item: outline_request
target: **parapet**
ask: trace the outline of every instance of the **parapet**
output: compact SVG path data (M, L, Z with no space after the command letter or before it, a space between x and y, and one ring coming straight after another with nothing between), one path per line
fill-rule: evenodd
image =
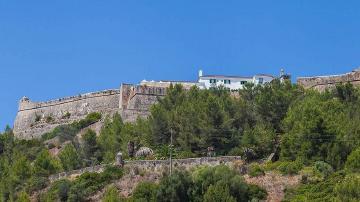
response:
M92 92L83 94L78 94L80 95L66 97L47 101L43 102L32 102L29 98L25 96L20 100L19 105L19 111L31 110L36 109L45 108L63 104L68 103L84 100L91 98L101 97L114 95L119 94L120 94L120 90L116 89L108 89L110 90L105 90L96 92Z

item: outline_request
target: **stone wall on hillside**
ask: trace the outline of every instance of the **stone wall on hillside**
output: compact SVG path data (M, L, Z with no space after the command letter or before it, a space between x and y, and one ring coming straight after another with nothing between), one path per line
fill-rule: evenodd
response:
M118 112L122 117L125 122L134 122L138 117L145 118L150 114L150 106L156 103L162 97L166 95L167 89L170 86L171 82L147 82L139 85L125 84L121 85L120 89L106 90L92 93L82 94L75 96L69 97L43 102L34 102L24 96L19 103L19 107L13 128L15 136L20 139L26 139L39 138L43 134L50 131L59 125L66 124L83 119L88 114L92 112L100 112L104 117ZM190 82L185 89L189 89L191 84Z
M119 110L119 100L120 90L105 90L105 91L83 94L76 96L58 99L45 102L33 102L25 97L20 100L18 112L14 124L14 132L17 138L26 139L38 138L44 133L49 131L59 125L68 123L82 119L88 114L92 112L98 112L105 114L113 113Z
M356 69L351 72L343 74L337 75L322 76L306 77L298 77L297 82L298 85L302 86L306 89L314 89L319 91L322 92L328 89L334 88L337 84L350 82L351 84L356 85L360 85L360 69Z
M173 163L173 169L184 170L189 170L192 168L202 165L210 166L214 166L222 164L231 166L237 163L243 163L243 162L240 156L222 156L218 157L206 157L196 158L178 159L174 159L172 163ZM159 172L168 171L170 166L169 160L135 160L131 161L124 161L124 168L130 170L130 172L139 172L143 171L150 172ZM99 165L85 168L77 170L55 174L50 176L49 179L52 182L62 179L67 178L73 178L82 174L86 172L101 172L110 164L102 164L104 165Z

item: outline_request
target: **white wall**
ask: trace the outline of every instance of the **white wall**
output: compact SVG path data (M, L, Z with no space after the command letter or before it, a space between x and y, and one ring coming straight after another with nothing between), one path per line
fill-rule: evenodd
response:
M215 77L200 77L198 83L199 81L199 87L202 89L208 89L212 87L218 87L223 86L230 89L231 90L236 90L241 89L245 86L242 84L241 85L241 81L245 81L248 83L253 83L256 85L258 85L261 78L263 79L263 84L271 82L274 78L270 76L262 75L256 75L251 78L246 77L242 78L235 78ZM210 83L210 79L215 79L218 81L215 83ZM230 80L230 84L226 84L225 85L224 80Z

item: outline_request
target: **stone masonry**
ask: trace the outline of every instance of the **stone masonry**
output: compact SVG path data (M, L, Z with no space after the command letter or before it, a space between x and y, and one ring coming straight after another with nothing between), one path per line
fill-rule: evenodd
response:
M174 169L185 170L189 170L192 168L203 165L210 166L214 166L222 164L232 166L236 164L242 164L244 163L240 156L220 156L218 157L203 157L197 158L177 159L173 159L172 165ZM135 160L131 161L124 161L124 167L133 170L141 170L149 172L156 172L160 173L164 171L168 171L170 163L169 160ZM91 167L88 167L77 170L55 174L50 176L49 179L52 182L62 179L67 178L72 178L80 175L86 172L95 172L99 173L104 171L108 164L104 164L95 166Z
M337 75L322 76L306 77L298 77L297 82L297 84L302 86L306 89L313 89L317 90L321 92L325 91L326 89L330 89L335 87L338 84L349 82L354 85L360 85L360 69L356 69L351 72L343 74Z
M156 103L158 99L166 94L167 86L163 87L144 85L140 85L122 84L119 89L108 90L90 93L43 102L34 102L24 96L19 103L19 107L14 124L14 133L17 138L22 139L26 139L39 138L43 134L53 129L57 126L62 124L66 124L85 118L86 115L92 112L100 112L104 117L116 113L116 112L122 115L123 120L128 122L135 121L139 117L147 117L149 114L149 108L152 104Z

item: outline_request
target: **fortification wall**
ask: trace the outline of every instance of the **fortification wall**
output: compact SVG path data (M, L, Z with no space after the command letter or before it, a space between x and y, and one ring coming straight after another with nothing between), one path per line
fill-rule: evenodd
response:
M185 170L189 170L192 168L203 165L210 166L214 166L222 164L231 166L238 162L244 163L243 162L240 156L223 156L219 157L203 157L199 158L177 159L173 159L173 169ZM135 170L139 171L154 172L162 173L164 171L169 171L169 160L136 160L132 161L125 161L123 166L131 171ZM67 178L72 178L80 175L86 172L101 172L109 165L105 164L103 165L99 165L91 167L84 168L79 170L75 170L61 173L49 176L49 180L52 182L62 179Z
M150 114L149 110L151 105L155 104L162 97L166 95L167 89L170 85L170 83L161 83L153 82L139 85L122 84L120 89L102 91L90 93L43 102L34 102L25 97L20 100L18 112L14 124L14 131L16 138L25 139L39 138L43 134L55 128L56 126L73 122L85 118L86 115L92 112L100 112L105 116L116 112L120 113L125 122L134 122L138 117L145 118Z
M145 118L149 116L150 112L149 110L152 105L158 102L158 99L166 95L167 87L162 87L143 85L135 85L123 84L121 87L120 103L119 105L121 108L121 113L122 117L125 122L135 122L138 117Z
M14 124L14 132L16 136L21 139L27 139L38 138L44 133L49 131L59 125L69 123L83 118L88 114L92 112L98 112L105 114L113 113L119 110L119 106L120 90L106 90L104 91L90 93L44 102L33 102L26 98L21 99L19 105L19 109Z
M360 85L360 69L359 71L358 69L351 72L345 74L335 75L324 76L304 77L298 77L297 82L297 84L302 86L306 89L314 89L322 92L328 89L334 88L337 84L349 82L354 85Z

